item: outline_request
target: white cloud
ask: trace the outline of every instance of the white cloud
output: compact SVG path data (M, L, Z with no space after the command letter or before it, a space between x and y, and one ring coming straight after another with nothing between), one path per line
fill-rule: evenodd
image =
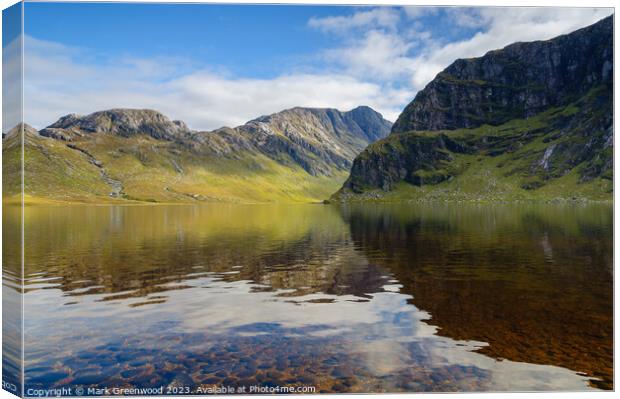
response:
M395 29L402 15L396 9L390 8L374 8L369 10L360 11L348 16L335 16L319 18L311 18L308 23L309 26L315 28L328 32L344 33L348 30L356 28L360 28L379 27L387 29Z
M543 40L570 32L593 23L612 13L613 9L575 8L540 8L532 7L514 8L498 7L476 8L451 7L441 8L417 7L402 7L402 11L409 20L395 29L395 25L382 26L367 19L367 28L361 35L353 32L348 32L353 39L344 46L324 52L327 60L340 65L351 75L375 81L388 81L405 77L409 80L410 91L414 93L422 88L442 70L458 58L468 58L481 56L491 50L502 48L517 41ZM447 42L441 37L434 37L428 29L421 29L419 17L430 15L439 16L441 10L444 14L445 18L435 20L445 25L447 31L453 27L475 29L473 36L460 40ZM349 22L340 24L341 34L346 27L358 29L363 19L356 13L349 17ZM343 21L348 17L336 17ZM359 21L354 25L351 21Z
M174 81L171 85L180 96L179 101L191 101L195 104L184 112L186 120L202 121L215 125L237 125L257 116L271 113L295 106L318 107L333 107L343 110L348 110L362 104L370 106L383 112L385 117L392 118L397 116L400 104L395 104L392 99L385 97L380 85L361 81L345 75L323 75L301 74L285 75L270 80L260 79L230 79L208 73L196 73Z
M349 74L374 80L384 81L410 75L414 73L411 60L408 56L409 51L415 43L411 40L407 40L396 34L375 30L367 31L364 37L347 47L329 50L324 53L326 60L341 64Z
M405 90L399 90L336 73L316 74L289 74L270 79L253 79L235 78L205 70L182 74L184 62L177 60L160 59L107 61L102 63L84 62L89 56L78 49L26 37L25 121L40 129L56 121L60 116L70 113L87 114L99 110L119 107L156 109L174 119L184 120L191 128L208 130L224 126L236 126L256 117L296 106L319 107L331 107L346 110L362 105L368 105L383 113L386 118L395 120L411 93Z
M436 15L440 11L440 7L416 6L403 6L402 9L408 19L416 19L425 16L432 15Z

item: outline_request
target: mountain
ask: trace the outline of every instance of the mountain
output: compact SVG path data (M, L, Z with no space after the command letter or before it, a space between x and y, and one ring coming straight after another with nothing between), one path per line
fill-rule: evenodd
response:
M295 108L253 120L237 128L259 151L277 159L281 159L281 154L285 153L312 175L329 175L334 167L341 170L349 170L356 155L370 143L386 136L390 131L392 124L369 107L362 106L345 113L332 109Z
M479 58L457 60L434 78L405 109L395 123L389 136L370 145L354 160L350 176L341 189L331 198L341 201L353 200L442 199L466 200L563 199L611 199L613 190L613 15L593 25L550 40L512 44L500 50L491 51Z
M183 122L171 120L155 110L112 109L81 116L73 114L62 117L56 122L38 132L29 126L26 130L25 151L25 193L37 200L85 201L89 202L130 200L158 202L217 201L250 202L283 201L310 201L322 199L338 188L346 178L354 157L372 141L385 137L393 125L369 107L359 107L347 112L330 109L295 108L255 119L235 128L222 128L212 131L194 131ZM19 146L8 146L9 132L3 146L3 155L14 162L18 174ZM15 187L6 192L20 192L17 174L9 184Z

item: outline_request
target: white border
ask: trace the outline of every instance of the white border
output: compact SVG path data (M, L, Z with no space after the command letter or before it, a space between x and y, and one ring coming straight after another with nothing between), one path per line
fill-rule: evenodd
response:
M468 6L472 7L489 6L575 7L611 7L615 8L616 2L612 0L591 0L586 2L577 0L524 0L520 1L478 0L471 1L463 0L453 0L449 1L435 0L420 1L416 0L403 0L399 1L379 0L310 0L306 1L296 0L283 1L279 0L244 0L238 1L228 0L210 1L188 0L169 0L165 1L149 0L110 0L104 1L82 0L62 0L62 2L117 2L140 3L199 3L260 4L305 4L328 5L398 5L421 6ZM551 398L555 399L576 398L611 397L616 392L580 392L576 393L491 393L421 394L375 394L380 397L387 397L396 399L417 397L450 398L460 394L469 397L479 397L491 399L508 398L514 399L523 398ZM619 383L616 379L615 366L618 353L616 344L619 336L615 321L618 320L618 311L615 299L617 281L615 279L614 284L614 373L615 387ZM615 229L619 225L620 215L616 211L614 191L614 248L618 247L619 239ZM360 395L344 394L321 394L320 398L352 398ZM620 177L620 168L617 162L614 162L614 186L617 190ZM614 82L618 79L618 53L614 51ZM16 3L14 0L0 0L0 9L4 9ZM7 399L16 397L3 390L0 390L0 399ZM618 29L614 28L614 44L618 42ZM614 160L620 159L617 155L620 151L616 145L614 151ZM618 86L614 83L614 99L618 97ZM614 265L618 263L618 252L614 250ZM615 130L615 117L618 105L614 102L614 132ZM247 396L232 395L226 397L235 398L247 398ZM286 397L310 397L306 395L286 395ZM2 83L0 78L0 99L2 91ZM261 397L271 396L276 397L276 395L261 395ZM43 0L27 0L34 2ZM0 17L0 33L2 25ZM0 152L0 165L2 157ZM0 239L0 251L2 245ZM171 398L169 396L160 398Z

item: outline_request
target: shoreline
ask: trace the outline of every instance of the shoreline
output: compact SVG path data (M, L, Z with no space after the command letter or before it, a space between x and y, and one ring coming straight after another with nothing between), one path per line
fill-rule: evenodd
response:
M366 204L422 204L426 205L434 203L439 204L482 204L486 205L503 204L539 204L562 205L569 204L573 205L584 204L614 204L614 198L608 199L596 199L580 198L576 199L566 198L542 199L522 199L500 200L474 199L392 199L371 199L337 200L329 200L302 202L252 202L230 201L212 201L176 202L132 201L134 200L102 202L92 202L71 200L67 201L35 197L30 197L22 202L11 197L2 199L2 205L10 207L51 207L74 206L166 206L174 205L179 206L201 206L217 204L224 205L321 205L336 205L340 206Z

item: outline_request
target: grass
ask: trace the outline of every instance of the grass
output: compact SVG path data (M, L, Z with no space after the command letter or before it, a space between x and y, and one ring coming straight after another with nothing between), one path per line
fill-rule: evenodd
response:
M612 148L608 147L601 151L598 147L588 148L592 140L604 140L604 118L608 116L606 105L610 104L605 91L595 88L580 100L563 107L551 109L527 119L515 119L498 126L484 125L474 129L461 129L449 131L421 131L393 134L369 146L358 158L359 163L367 165L351 177L356 192L346 186L331 198L337 201L489 201L549 201L584 200L609 201L613 199L613 170L608 166L613 156ZM364 178L364 170L378 169L376 165L395 169L402 168L403 160L415 159L409 163L408 175L388 191L367 184L368 180ZM551 161L546 169L539 164L545 153L553 145ZM418 153L420 148L426 148L424 160ZM599 171L594 173L586 173L591 170ZM395 159L400 163L391 163Z
M64 142L39 136L27 136L25 148L25 200L26 204L83 203L187 203L210 202L260 203L275 202L318 202L335 192L347 178L347 172L335 169L332 176L311 176L300 167L287 163L277 162L263 155L240 153L227 157L201 154L171 142L164 142L145 136L126 138L103 134L93 138L81 139L72 143L83 151L69 148ZM20 158L19 145L9 145L6 141L3 149L5 177L4 203L19 203L20 185ZM114 198L109 195L113 188L102 177L102 170L91 162L87 153L101 163L107 177L122 184L122 198Z

